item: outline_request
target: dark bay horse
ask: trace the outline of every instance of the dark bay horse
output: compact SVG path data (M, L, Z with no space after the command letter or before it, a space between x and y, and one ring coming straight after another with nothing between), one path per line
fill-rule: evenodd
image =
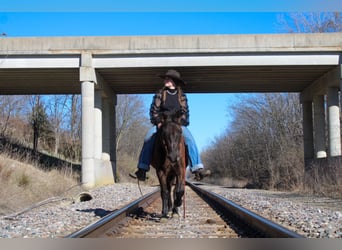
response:
M164 112L162 115L162 125L157 131L155 145L151 164L156 170L160 185L162 202L162 217L169 217L171 213L174 214L178 214L178 209L182 204L182 200L185 190L185 184L186 154L186 150L180 121L182 113L180 111L176 112ZM173 190L173 200L171 197ZM174 183L175 185L174 189L172 189Z

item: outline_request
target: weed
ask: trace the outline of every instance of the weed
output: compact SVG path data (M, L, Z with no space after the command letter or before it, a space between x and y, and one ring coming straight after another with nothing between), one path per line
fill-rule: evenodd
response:
M69 171L65 172L58 170L45 171L37 167L37 166L21 162L21 156L16 160L9 156L4 154L0 154L0 191L1 195L0 206L0 214L6 214L15 212L38 202L54 196L66 195L64 192L73 186L78 186L79 182L71 176L75 175ZM79 192L79 190L74 189L69 192Z
M20 174L17 180L18 184L19 187L24 187L24 188L28 186L30 183L30 178L27 174L23 172L22 174L21 172L21 176Z

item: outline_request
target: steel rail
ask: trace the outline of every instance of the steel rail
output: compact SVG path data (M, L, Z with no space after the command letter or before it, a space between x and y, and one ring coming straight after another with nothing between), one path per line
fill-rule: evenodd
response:
M153 202L160 197L160 190L158 189L143 196L129 204L109 214L98 221L88 226L65 237L66 238L76 238L95 237L99 237L104 235L106 231L124 219L130 214L135 212L139 209L143 208L149 205Z
M262 233L263 237L270 238L305 238L305 237L294 232L261 216L256 214L255 213L244 208L229 200L224 197L217 194L204 189L200 188L193 183L187 181L187 185L191 187L196 193L209 203L212 203L212 205L223 212L227 216L233 216L242 221L253 229Z
M273 238L304 238L304 236L298 234L261 216L256 214L217 194L199 187L198 184L187 182L187 185L205 201L231 221L234 217L240 226L248 226L252 231L256 231L260 237ZM160 198L160 191L158 188L156 191L152 192L113 212L94 223L84 228L65 237L66 238L105 237L106 233L107 232L116 227L130 215L136 213L138 210L146 207L153 203L156 199Z

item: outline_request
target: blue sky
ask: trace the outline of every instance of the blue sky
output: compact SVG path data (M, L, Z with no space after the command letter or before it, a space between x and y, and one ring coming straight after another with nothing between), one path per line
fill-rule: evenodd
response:
M56 1L36 0L1 0L1 7L2 11L10 12L17 11L53 11L57 12L62 11L89 11L94 12L98 11L105 12L142 12L151 11L158 12L162 11L181 12L185 11L200 12L247 12L283 11L325 11L341 9L341 0L238 0L174 0L121 0L60 0Z
M273 33L280 28L276 26L277 18L277 13L271 12L264 13L258 12L233 12L229 13L225 12L138 12L64 12L14 12L10 13L0 14L0 30L7 33L9 37L20 36L94 36L119 35L153 35L170 34L174 35L191 34L220 34L233 33L237 34L242 33Z
M96 0L61 0L57 1L27 0L0 0L0 33L6 33L8 37L49 36L111 36L134 35L165 35L200 34L252 34L279 33L284 32L279 25L277 20L280 13L298 11L321 11L342 10L341 0L242 0L238 1L220 0L178 0L168 1L152 0L148 1L138 0ZM202 150L211 143L214 138L222 134L231 119L228 106L239 100L239 94L188 94L190 109L190 129L197 142L199 149ZM143 95L147 109L152 99L152 95ZM204 114L210 116L204 119Z

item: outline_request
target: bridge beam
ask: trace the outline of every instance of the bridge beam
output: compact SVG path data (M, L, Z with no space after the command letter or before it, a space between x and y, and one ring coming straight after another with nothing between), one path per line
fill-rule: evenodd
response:
M339 65L314 81L305 89L301 92L301 97L302 101L309 100L313 100L313 97L319 95L326 95L328 86L329 87L335 87L340 88L339 78L338 76L340 73L340 68L341 66Z

